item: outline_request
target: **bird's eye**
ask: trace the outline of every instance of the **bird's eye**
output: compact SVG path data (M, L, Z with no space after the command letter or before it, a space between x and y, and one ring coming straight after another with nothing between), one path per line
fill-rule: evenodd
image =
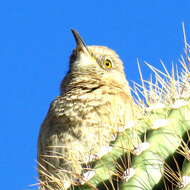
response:
M105 59L104 61L104 65L107 69L111 69L112 67L112 63L109 59Z

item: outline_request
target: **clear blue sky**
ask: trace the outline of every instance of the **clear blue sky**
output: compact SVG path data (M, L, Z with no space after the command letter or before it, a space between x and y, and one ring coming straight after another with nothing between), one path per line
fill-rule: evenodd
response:
M1 90L0 96L1 102L1 113L0 117L1 123L0 143L1 147L0 156L0 173L1 189L5 190L23 190L30 189L29 185L36 183L36 147L39 128L42 121L46 114L50 101L59 94L59 85L61 80L68 69L68 61L70 53L75 46L74 39L69 29L73 28L77 29L85 40L87 44L108 46L116 50L123 60L125 64L127 78L131 81L138 81L137 63L136 59L139 58L140 62L147 61L153 65L160 68L159 61L161 58L169 68L173 60L176 63L180 55L183 51L183 45L182 22L185 22L188 39L190 39L190 0L138 0L119 0L73 1L55 0L57 1L18 0L12 1L8 0L0 2L0 62L1 68L0 72ZM149 70L143 65L143 71L145 78L149 76Z

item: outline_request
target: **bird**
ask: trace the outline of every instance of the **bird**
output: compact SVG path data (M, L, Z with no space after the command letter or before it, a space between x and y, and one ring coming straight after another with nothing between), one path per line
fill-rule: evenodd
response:
M84 177L84 173L91 170L89 163L92 161L100 158L101 149L105 147L109 147L110 144L117 135L121 129L124 129L129 121L133 120L134 116L134 101L131 94L131 90L125 75L123 63L115 51L105 46L87 45L76 30L72 29L72 33L76 42L76 46L70 55L69 70L62 81L60 87L60 93L51 103L47 114L40 128L38 140L38 153L37 157L40 188L42 190L65 190L72 186L81 184Z

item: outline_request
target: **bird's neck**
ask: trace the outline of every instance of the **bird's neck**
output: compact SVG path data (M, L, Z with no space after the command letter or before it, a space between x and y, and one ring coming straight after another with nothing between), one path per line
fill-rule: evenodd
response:
M89 72L88 74L82 73L84 74L77 73L73 73L73 71L71 75L70 71L65 77L61 84L61 95L63 95L68 92L75 91L76 89L80 90L81 93L91 92L98 89L102 87L106 87L106 89L110 89L110 91L117 92L123 92L129 95L131 94L130 91L130 89L127 80L122 80L118 82L118 80L116 80L113 78L110 80L102 80L102 78L92 73L89 76Z
M61 84L61 95L65 93L65 92L72 91L75 89L80 89L86 91L90 91L98 88L102 86L103 86L101 79L100 79L94 75L93 74L89 76L89 74L84 74L73 73L75 74L68 73L63 80Z

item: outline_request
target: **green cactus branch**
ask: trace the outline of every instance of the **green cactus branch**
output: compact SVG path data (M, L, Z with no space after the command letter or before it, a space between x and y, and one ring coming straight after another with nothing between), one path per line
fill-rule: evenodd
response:
M117 160L123 155L128 153L132 155L132 162L127 165L125 169L130 173L129 170L133 171L133 176L118 176L119 180L117 185L118 189L123 190L149 190L153 189L156 184L163 178L165 171L165 161L175 153L178 148L181 144L182 138L186 131L190 130L190 121L188 117L190 114L190 103L187 101L187 105L183 105L178 108L163 109L155 110L139 121L136 125L129 129L126 129L125 132L121 133L113 145L112 151L107 154L97 161L94 170L97 174L84 185L77 188L83 190L92 189L92 187L99 189L98 186L102 189L106 189L106 186L103 186L106 181L112 181L113 176L117 175L116 166ZM144 151L140 152L136 151L141 142L140 135L142 139L142 134L145 138L146 135L146 142L149 146ZM186 169L189 164L189 161L186 161L184 168L184 175L186 175L188 170ZM179 186L180 182L181 181L177 181L175 187ZM172 177L173 173L169 173L170 177ZM139 131L135 133L134 131Z

